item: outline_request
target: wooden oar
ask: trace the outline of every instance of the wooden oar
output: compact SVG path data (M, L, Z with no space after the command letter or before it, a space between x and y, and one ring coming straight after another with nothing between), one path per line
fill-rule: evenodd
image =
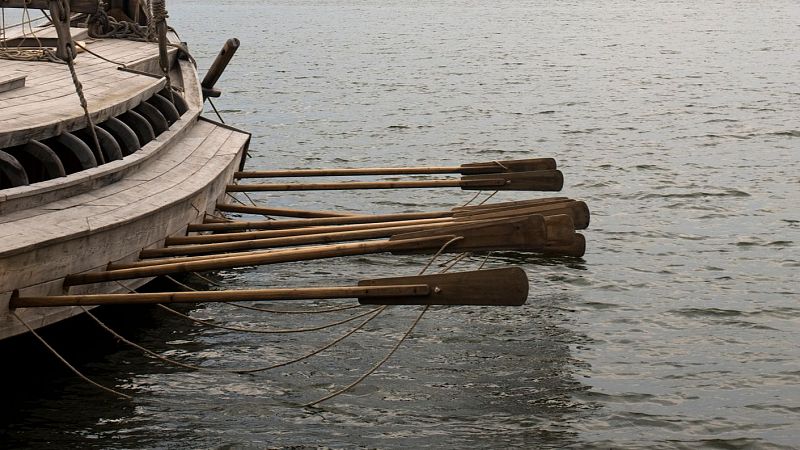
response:
M445 221L441 219L433 219L433 223L369 228L369 229L320 233L310 233L293 236L273 237L226 242L173 246L156 249L146 249L140 252L140 258L155 258L168 256L193 255L273 248L280 247L373 239L388 237L401 233L406 233L424 230L429 233L444 234L437 232L448 224L453 224L453 221ZM575 231L574 224L571 218L567 214L549 217L545 217L546 233L546 239L554 243L566 243L572 241L572 235ZM395 222L390 224L402 224L405 222Z
M464 190L502 190L525 191L559 191L563 186L563 174L557 170L540 170L542 171L514 172L480 175L464 175L460 180L454 179L427 180L421 181L391 181L357 182L311 183L296 183L230 184L226 186L227 192L278 191L338 190L387 189L420 188L458 187Z
M259 253L237 254L224 256L198 257L198 260L110 270L68 275L64 280L64 286L68 286L109 281L151 277L189 272L229 269L243 266L271 264L377 253L399 250L409 250L440 247L456 236L448 235L391 242L387 241L363 242Z
M201 231L213 231L226 232L248 230L272 230L305 227L388 222L423 219L452 217L455 211L472 211L468 208L457 208L453 210L414 213L404 213L373 215L364 215L336 218L301 219L289 220L235 221L236 222L216 223L190 224L186 230L190 232ZM526 202L520 203L528 206L553 204L570 201L562 197L558 197L524 201ZM170 238L167 244L175 244L181 242L182 238ZM484 208L476 208L475 212L481 212ZM495 205L503 205L501 202Z
M228 212L252 214L284 217L307 218L344 217L353 216L358 214L333 211L320 211L270 207L263 207L242 205L223 203L217 203L216 209L223 212Z
M179 236L167 238L165 242L165 246L174 246L192 244L201 244L227 242L280 237L295 236L342 231L352 231L411 225L418 225L435 223L452 222L452 217L389 222L367 223L362 224L319 226L270 230L238 232L215 234L207 234L187 236Z
M140 252L140 259L182 255L195 255L245 250L251 250L290 246L373 239L387 237L397 233L404 232L418 231L435 227L442 226L440 222L412 225L408 225L345 231L337 231L322 233L304 234L292 236L274 237L226 242L187 245L173 246L156 249L145 249ZM398 222L389 222L393 224Z
M530 216L522 218L460 224L445 228L453 234L434 235L430 232L424 236L400 238L396 237L390 240L341 244L256 253L243 252L224 255L189 257L142 266L138 263L133 267L70 275L65 278L64 286L136 278L141 278L195 271L217 270L252 265L259 265L387 252L396 252L435 251L454 238L460 238L445 249L449 252L462 252L490 250L542 251L547 243L545 219L541 216Z
M510 160L463 164L459 166L392 167L352 168L326 169L302 169L236 172L233 177L238 178L303 177L328 176L396 175L417 174L484 174L508 172L521 172L543 170L552 170L558 168L554 158L536 158L534 159Z
M262 230L285 229L301 227L352 224L358 224L382 222L388 222L404 220L448 217L449 213L444 212L440 213L407 213L372 215L363 215L343 217L279 220L241 221L222 223L208 223L188 224L187 232L202 231L221 231Z
M36 297L12 297L9 303L10 308L37 307L171 303L229 302L234 301L264 301L357 298L363 304L423 305L466 305L517 306L525 303L528 291L528 280L524 271L517 267L505 268L446 274L425 275L382 279L362 280L357 287L331 287L175 292L112 294L67 295Z
M492 269L476 271L430 275L432 282L426 282L432 290L427 297L394 296L385 296L359 297L359 303L364 304L414 304L421 305L425 304L444 305L485 305L498 306L502 305L519 306L526 302L528 295L529 285L526 273L519 266L510 268ZM377 287L382 286L402 285L421 281L419 276L409 276L359 281L359 286Z
M457 232L463 239L448 247L448 251L482 251L489 245L498 250L512 250L536 252L542 252L549 241L546 236L549 218L537 216L504 219L442 224L437 227L421 231L409 239L432 237L446 234L450 236L450 231ZM275 253L275 250L257 251L233 251L208 255L156 258L127 263L110 263L106 270L137 268L158 265L191 262L257 254ZM401 249L400 252L429 252L439 247ZM296 247L279 251L281 252L306 250L310 247ZM232 244L239 244L237 243L214 244L218 251ZM561 235L574 233L574 229L559 231ZM325 250L330 246L320 245L309 248ZM394 240L402 239L399 233L391 235ZM265 239L265 245L270 246L275 240ZM553 244L567 244L564 240L552 241ZM200 246L181 246L192 248ZM448 233L439 232L446 229Z

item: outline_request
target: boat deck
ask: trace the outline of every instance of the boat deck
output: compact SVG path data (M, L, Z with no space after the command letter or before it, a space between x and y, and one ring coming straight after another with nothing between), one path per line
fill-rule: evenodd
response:
M41 139L84 126L84 117L68 66L60 63L2 60L3 76L25 75L25 86L0 93L0 148L23 144L32 139ZM164 88L164 78L143 74L158 67L157 56L157 44L116 39L93 39L86 37L86 29L72 28L75 38L84 42L85 47L94 53L114 62L107 61L87 52L80 52L75 59L76 72L81 83L93 121L97 123L127 110ZM175 58L177 49L171 48L171 57ZM46 35L43 29L41 40ZM124 70L121 65L133 70Z

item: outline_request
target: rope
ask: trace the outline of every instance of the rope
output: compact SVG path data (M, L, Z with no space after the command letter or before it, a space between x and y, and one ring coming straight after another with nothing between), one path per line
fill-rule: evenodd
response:
M419 273L418 275L423 275L425 272L449 245L457 241L464 239L464 236L457 236L446 242L428 262Z
M14 316L20 323L55 356L76 375L90 384L100 389L118 396L129 401L133 397L102 385L90 379L73 366L65 359L52 347L30 326L12 310L10 314Z
M441 266L445 266L445 268L439 273L443 273L448 271L457 264L463 260L463 259L472 254L469 252L465 252L458 254L458 255L447 262L442 264Z
M480 265L477 270L481 270L485 265L489 259L493 252L489 251L487 254Z
M305 407L310 407L335 397L351 389L359 384L391 358L401 345L411 334L424 315L429 309L431 305L425 305L408 329L404 334L387 354L384 358L377 363L371 368L350 384L319 399L301 406ZM445 243L420 272L419 275L422 275L430 266L437 257L451 244L463 238L462 236L458 236ZM449 267L442 272L443 274Z
M360 383L384 364L397 351L400 346L408 337L430 307L430 305L425 305L425 306L405 333L398 341L386 356L356 380L347 386L339 390L329 394L317 400L301 405L304 407L310 407L335 397L351 389Z
M98 137L96 133L95 126L89 112L86 99L74 65L74 56L72 53L72 46L67 46L67 51L69 54L67 62L75 89L80 101L91 137L96 150L95 154L98 164L103 164L106 162L102 152Z
M253 373L268 370L285 366L305 360L330 348L342 341L353 334L375 318L388 308L388 305L377 308L372 316L369 317L356 327L346 333L328 344L301 357L288 361L282 363L278 363L270 366L256 369L250 369L238 371L238 373Z
M484 200L480 202L478 206L480 206L484 204L498 193L499 191L496 190L485 199Z
M499 166L503 169L507 171L509 171L508 167L503 164L499 161L495 160L491 161L491 162Z
M342 311L361 307L362 305L358 304L342 307L338 307L321 310L275 310L238 304L230 302L224 304L244 309L277 314L307 314L324 313ZM180 287L190 291L197 291L197 290L175 279L169 275L163 276ZM222 287L220 284L195 272L190 272L194 275L215 286Z
M83 50L89 54L107 62L117 65L124 68L128 68L126 64L121 62L112 60L107 58L92 51L90 49L76 41L75 45L79 47Z
M277 314L318 314L343 311L358 308L359 308L363 305L358 304L341 307L313 310L276 310L232 303L225 303L228 305L239 308L261 312Z
M238 373L232 370L208 368L180 362L163 356L153 351L139 345L131 341L120 335L104 323L86 308L81 306L84 312L97 323L100 327L104 329L114 336L118 340L141 351L146 354L159 360L166 363L181 367L199 371Z
M260 334L283 334L298 333L314 331L330 328L349 322L369 314L380 308L374 309L339 321L313 327L290 329L254 329L237 327L215 324L208 321L194 318L179 312L162 304L156 305L178 316L196 323L215 328L223 329L231 331L244 332Z
M181 362L158 354L131 341L118 334L90 312L84 307L80 307L104 329L110 333L117 339L157 359L166 363L181 367L199 371L217 373L224 373L247 374L265 371L285 366L302 361L322 352L334 346L364 327L386 309L389 306L383 306L373 310L374 314L346 333L327 344L304 355L297 358L268 366L255 368L237 369L209 368ZM136 293L136 290L125 286L131 292Z
M471 204L471 203L483 192L479 190L472 198L462 205L462 207L465 207Z
M212 100L211 101L211 97L208 97L207 99L213 110L220 121L221 123L225 124L225 122L224 120L215 106Z

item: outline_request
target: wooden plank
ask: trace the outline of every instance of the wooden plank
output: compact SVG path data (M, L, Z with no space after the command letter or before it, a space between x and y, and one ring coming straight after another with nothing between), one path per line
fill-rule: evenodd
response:
M14 90L19 89L25 86L26 76L25 74L21 74L17 72L7 72L3 73L0 73L0 93Z

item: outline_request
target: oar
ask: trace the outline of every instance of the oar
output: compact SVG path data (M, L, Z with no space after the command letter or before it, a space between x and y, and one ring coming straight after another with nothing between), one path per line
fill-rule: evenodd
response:
M324 211L304 210L284 208L251 206L225 203L217 203L216 209L223 212L228 212L252 214L284 217L305 218L345 217L357 215L357 214L333 211Z
M427 234L449 234L440 232L446 224L453 224L453 220L439 219L418 222L429 222L408 225L404 222L396 222L388 224L405 224L407 225L375 227L360 230L338 231L310 233L291 236L271 237L225 242L171 246L155 249L145 249L140 252L140 258L155 258L168 256L189 255L195 255L270 248L372 239L387 237L398 234L426 230ZM546 234L546 239L554 243L566 243L570 241L575 230L573 220L568 215L545 216ZM479 222L479 220L469 221L462 220L462 222ZM498 220L493 218L487 220Z
M390 240L418 239L446 234L460 235L467 238L448 247L448 251L464 251L509 250L544 253L551 247L555 253L562 248L569 248L575 238L574 227L571 219L567 216L532 216L471 222L449 223L412 233L392 234ZM159 265L201 261L238 256L254 255L253 251L234 251L243 248L254 250L274 247L278 245L296 245L299 241L286 241L282 238L260 240L212 244L202 244L176 247L177 252L186 249L186 253L207 253L213 250L218 252L229 251L229 253L216 253L208 255L155 258L126 263L110 263L106 270L129 269ZM399 250L399 252L430 252L434 248L417 248L409 250ZM309 248L295 247L280 252L295 251ZM261 250L255 254L275 253ZM327 249L325 245L310 248ZM574 250L570 250L569 255L578 256L573 254ZM317 237L313 235L307 238Z
M540 170L542 171L513 172L479 175L465 175L459 179L450 179L411 181L342 182L324 183L299 183L229 184L226 188L228 192L277 191L339 190L388 189L458 187L464 190L502 190L525 191L559 191L563 186L563 174L557 170Z
M9 308L38 307L171 303L230 302L235 301L264 301L357 298L361 304L423 305L465 305L520 306L527 300L528 280L524 271L517 267L455 273L363 280L355 287L330 287L205 291L118 294L101 294L17 297L13 296L9 303Z
M387 252L435 251L454 238L459 237L445 249L449 252L458 252L481 251L487 249L526 251L541 251L547 244L545 219L541 216L529 216L524 218L461 224L446 228L454 234L435 235L413 238L331 245L256 253L245 252L237 254L207 256L180 258L175 262L167 262L143 266L136 262L136 267L120 268L102 271L65 276L64 286L136 278L142 278L179 273L197 271L218 270L251 265L259 265Z
M554 158L535 158L533 159L510 160L463 164L459 166L392 167L350 168L326 169L302 169L235 172L234 178L258 178L336 176L401 175L412 174L416 175L429 174L484 174L508 172L521 172L543 170L553 170L558 167Z
M228 269L238 267L300 261L387 252L395 250L408 250L440 247L456 236L437 236L415 240L362 242L258 253L238 254L228 256L196 257L200 260L107 270L69 275L64 278L64 286L68 286L138 278L144 278L190 272Z
M468 208L457 208L452 211L438 211L423 213L404 213L373 215L363 215L335 218L302 219L288 220L236 221L235 222L190 224L186 230L190 232L199 231L212 231L227 232L247 230L271 230L308 227L338 225L361 224L410 220L452 217L455 211L472 211ZM526 201L524 204L528 206L537 206L553 205L572 201L561 197ZM170 238L167 244L179 243L184 238ZM482 213L483 208L474 210Z

